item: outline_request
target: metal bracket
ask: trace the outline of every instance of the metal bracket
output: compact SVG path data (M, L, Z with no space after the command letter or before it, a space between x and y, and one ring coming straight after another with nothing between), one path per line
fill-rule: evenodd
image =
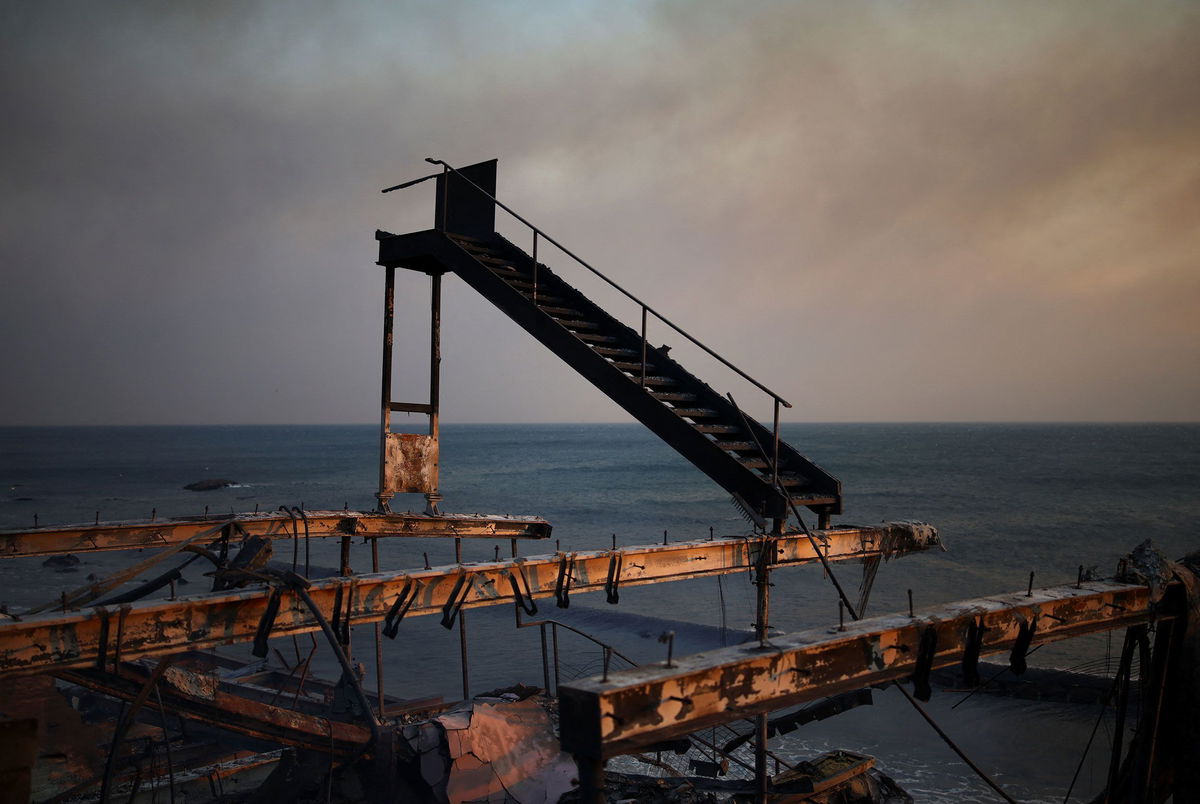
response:
M1026 657L1036 631L1038 618L1036 614L1030 621L1020 623L1018 636L1013 645L1010 656L1010 670L1015 675L1021 675L1026 671L1027 667Z
M981 681L978 669L978 661L981 651L985 632L990 629L982 623L982 619L974 620L969 624L962 662L962 672L965 685L972 688L978 687Z
M619 589L620 577L623 564L623 554L616 552L610 554L610 559L605 589L608 604L619 604Z
M453 629L456 620L463 604L475 584L475 574L465 572L460 574L443 608L443 615L441 621L441 625L448 630Z
M537 613L537 606L532 594L530 585L522 563L517 562L515 566L515 572L507 569L504 573L509 581L513 594L515 604L521 608L527 615L533 615Z
M937 631L935 626L928 626L923 630L920 639L915 667L911 679L914 686L914 697L922 701L928 701L931 697L930 674L937 647Z
M556 607L567 609L570 605L569 598L570 587L575 567L576 559L575 554L562 554L559 565L558 575L555 588Z
M282 592L277 588L272 588L266 607L256 629L251 654L259 658L265 658L268 654L268 641L280 607Z
M399 624L416 599L423 586L420 582L416 582L411 579L407 579L400 593L393 603L385 617L382 633L390 639L394 639L397 635Z

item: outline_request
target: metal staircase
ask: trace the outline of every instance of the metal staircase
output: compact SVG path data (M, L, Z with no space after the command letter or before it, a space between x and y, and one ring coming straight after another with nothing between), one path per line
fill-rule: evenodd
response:
M453 272L649 429L725 489L751 518L764 527L767 520L786 520L791 506L812 508L823 522L841 511L841 483L778 437L779 408L791 405L521 218L470 179L469 167L458 171L447 166L439 177L440 228L401 235L378 232L380 265L438 274ZM474 213L479 213L481 194L532 229L534 256L540 241L551 243L642 306L642 333L619 321L547 267L494 231L494 216L456 222L452 206L456 187L459 194L469 193ZM774 430L744 415L730 396L723 396L645 339L646 319L651 314L771 396L775 405ZM493 188L495 162L481 164L491 169Z

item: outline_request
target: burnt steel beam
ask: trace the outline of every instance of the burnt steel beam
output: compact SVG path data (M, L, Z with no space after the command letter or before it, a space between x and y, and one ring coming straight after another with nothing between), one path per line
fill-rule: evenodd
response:
M171 668L159 686L163 710L220 728L253 737L316 751L342 755L354 753L370 742L371 730L358 724L321 716L287 707L289 692L280 696L284 705L274 705L228 691L215 682L215 677L181 671ZM67 671L58 675L62 679L123 700L132 700L145 683L144 670L130 665L122 665L120 673L91 670ZM146 702L147 708L159 708L155 700Z
M306 532L303 518L277 511L196 518L112 522L0 531L0 558L7 558L171 546L224 522L232 523L247 534L275 539L292 539L294 530L302 539ZM387 513L347 511L306 511L308 536L318 538L354 536L369 538L396 537L439 537L505 539L545 539L551 535L551 525L541 518L494 515Z
M769 549L773 566L803 565L820 561L806 535L792 533L778 537L723 538L601 551L585 551L320 580L307 589L318 608L333 618L336 600L347 601L351 624L381 622L404 600L408 600L407 617L441 613L444 618L455 610L514 602L514 586L524 598L543 598L608 589L739 572L758 565L762 549ZM262 588L88 609L77 612L42 614L0 623L0 675L84 667L145 656L253 640L272 596ZM827 561L851 560L925 550L940 544L935 530L927 525L897 523L874 528L841 528L815 532ZM318 630L320 626L294 593L284 590L271 632L274 637Z
M962 660L971 627L983 624L981 655L1011 650L1028 623L1037 622L1029 644L1045 643L1148 621L1154 612L1147 586L1108 582L1091 582L962 601L920 612L914 617L892 614L832 627L808 630L773 638L764 649L755 642L676 659L671 665L649 665L577 681L560 687L561 741L564 751L590 759L605 759L714 725L913 675L924 636L930 628L937 637L931 665L938 668Z

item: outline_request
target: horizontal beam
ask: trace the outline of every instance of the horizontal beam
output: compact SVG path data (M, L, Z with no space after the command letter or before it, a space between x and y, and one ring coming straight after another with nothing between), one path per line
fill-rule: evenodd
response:
M211 677L170 668L158 685L163 710L230 731L287 745L342 755L356 752L370 741L371 733L365 726L259 701L226 690L211 681ZM63 680L127 701L136 698L146 682L145 669L123 664L120 674L90 670L68 671L58 674ZM153 696L145 705L152 709L159 708ZM284 705L288 703L289 692L279 696Z
M443 613L453 595L463 609L514 602L513 584L533 598L547 598L566 585L570 594L605 589L612 568L619 588L744 571L758 564L763 549L773 550L773 566L801 565L820 561L808 538L798 533L775 537L752 537L694 541L602 551L586 551L330 579L314 582L308 590L316 605L332 620L335 600L348 601L351 624L383 621L397 599L406 593L413 598L407 617ZM268 590L253 589L110 607L100 606L78 612L34 615L21 620L0 622L0 674L74 668L192 648L196 649L253 639L269 598ZM842 528L814 532L828 561L842 561L925 550L940 544L932 526L899 523L872 528ZM271 635L280 636L317 630L319 626L297 595L285 591Z
M933 668L961 661L972 624L983 623L981 655L1011 650L1024 624L1036 621L1032 644L1050 642L1098 631L1112 630L1148 620L1153 612L1148 586L1106 582L1092 582L964 601L920 612L914 617L891 614L850 623L842 630L836 627L807 630L773 638L766 648L750 643L676 659L671 665L654 664L578 681L560 687L560 728L563 750L594 759L611 757L718 724L913 675L926 629L936 633Z
M307 531L304 518L277 511L196 518L111 522L83 525L0 531L0 558L7 558L171 546L224 522L231 523L249 535L278 539L309 536L319 538L350 536L370 538L393 537L449 537L503 539L545 539L551 535L551 525L541 518L492 515L389 513L346 511L306 511Z

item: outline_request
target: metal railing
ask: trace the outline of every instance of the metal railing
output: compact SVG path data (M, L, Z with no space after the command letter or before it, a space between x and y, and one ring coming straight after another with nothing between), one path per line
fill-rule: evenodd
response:
M445 161L427 157L425 161L443 168L441 173L427 176L387 188L383 193L405 188L451 172L532 231L533 284L532 295L536 306L538 289L538 252L539 238L548 241L573 260L639 306L641 311L641 361L640 384L645 387L647 359L647 315L651 315L773 399L774 408L773 454L775 458L772 469L777 485L780 415L780 407L792 408L789 402L705 344L573 252ZM446 181L443 185L443 193L448 185Z

